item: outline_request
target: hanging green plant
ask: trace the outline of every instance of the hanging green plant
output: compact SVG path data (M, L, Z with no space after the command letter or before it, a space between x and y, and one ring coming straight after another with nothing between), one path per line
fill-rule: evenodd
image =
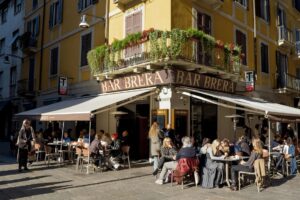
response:
M167 56L169 56L168 53L169 49L167 45L168 35L169 33L166 31L165 31L161 33L161 40L160 38L161 42L161 57L164 58Z
M184 30L177 29L173 29L170 33L170 37L171 41L170 45L169 54L172 59L174 59L176 58L181 54L183 46L186 41L187 37L186 36L186 32L182 31Z
M149 34L150 48L150 58L153 60L155 60L159 59L160 55L161 55L161 51L160 46L158 41L160 34L161 36L161 31L158 31L156 30L154 31Z
M87 57L88 62L91 69L92 74L96 74L103 70L103 69L100 68L105 56L106 52L108 49L108 47L104 45L101 46L96 48L88 52Z

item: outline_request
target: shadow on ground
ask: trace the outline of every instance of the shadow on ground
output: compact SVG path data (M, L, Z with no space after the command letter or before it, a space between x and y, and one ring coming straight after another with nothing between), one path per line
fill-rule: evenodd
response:
M53 193L59 189L68 187L71 185L62 185L54 186L57 184L63 184L71 181L61 181L59 182L55 182L41 183L31 184L29 185L19 186L7 188L0 190L0 195L8 197L7 199L16 199L20 198L29 197L37 195L41 195L46 194Z

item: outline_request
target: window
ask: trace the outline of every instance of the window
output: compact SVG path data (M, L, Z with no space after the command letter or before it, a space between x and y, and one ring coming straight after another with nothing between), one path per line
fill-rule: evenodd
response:
M247 0L235 0L235 2L239 3L241 5L246 8L247 8L248 4Z
M52 76L57 75L58 71L58 47L55 48L51 50L51 51L50 72L50 76Z
M6 53L4 52L5 46L5 38L2 38L0 41L0 54Z
M292 0L293 5L295 8L296 9L300 12L300 1L298 0Z
M78 0L77 4L78 10L79 13L82 9L83 10L93 4L99 3L98 2L98 0Z
M14 13L15 15L19 13L21 11L22 7L22 0L15 0L14 5Z
M299 79L300 79L300 67L296 68L296 78Z
M35 58L33 57L32 56L29 60L29 68L28 83L28 91L34 91L35 74Z
M255 0L256 10L256 16L257 16L263 19L268 22L270 22L270 5L269 0Z
M38 0L32 0L32 8L33 10L37 8L38 6Z
M261 43L261 71L265 73L269 73L269 69L268 56L268 46L265 44Z
M242 53L245 55L242 59L242 63L243 65L247 65L247 59L246 61L247 55L247 40L246 35L242 32L238 30L236 30L236 44L241 47L241 53Z
M276 68L277 76L277 87L280 88L285 88L287 85L288 78L287 80L288 66L287 55L280 53L282 52L276 51L276 62L277 70Z
M8 6L7 4L5 7L4 7L0 10L1 18L1 24L5 23L7 20Z
M202 13L198 12L197 15L197 27L200 31L201 30L207 34L211 34L211 18L209 15ZM197 45L197 55L198 63L203 64L210 66L212 61L212 58L211 53L213 52L209 52L204 49L204 45L199 41Z
M296 38L295 36L295 41L297 54L299 54L300 52L300 29L296 29L295 34Z
M91 48L91 43L92 33L88 33L88 34L82 36L81 41L81 65L80 65L81 67L84 66L88 65L87 58L87 54L89 50L90 52Z
M59 0L57 1L52 4L51 3L50 9L49 26L50 29L55 26L55 25L60 24L62 23L63 13L63 0Z
M17 74L16 66L15 66L11 68L10 73L10 95L11 97L15 96L16 92L16 88Z
M40 16L36 16L35 18L27 22L27 31L30 32L32 37L34 37L38 36L39 32L39 26Z
M12 33L13 41L11 45L11 47L12 51L16 51L18 48L18 44L17 46L18 41L19 29L16 30Z
M131 34L143 31L142 30L142 11L139 11L125 17L125 32L126 36L130 34ZM136 45L125 49L125 57L130 57L141 54L142 52L142 50L141 45Z

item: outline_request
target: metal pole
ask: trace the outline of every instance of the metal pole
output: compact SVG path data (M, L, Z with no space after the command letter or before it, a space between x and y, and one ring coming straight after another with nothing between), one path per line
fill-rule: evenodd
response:
M269 118L268 120L268 133L269 137L268 141L269 139L269 144L268 148L269 152L268 157L269 157L268 162L268 171L270 174L271 160L271 122Z
M90 142L91 138L91 120L90 118L89 125L89 139L88 154L88 161L87 170L87 174L89 174L90 160L90 149L89 151L90 147L91 140Z
M64 126L64 121L62 122L61 135L61 139L60 152L61 153L60 158L61 160L63 157L63 151L62 150L63 140Z

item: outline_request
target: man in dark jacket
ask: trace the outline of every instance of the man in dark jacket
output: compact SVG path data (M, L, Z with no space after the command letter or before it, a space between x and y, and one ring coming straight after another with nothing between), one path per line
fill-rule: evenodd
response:
M194 158L196 157L196 153L195 149L192 145L192 141L191 141L190 137L183 137L182 140L183 145L182 147L176 155L175 157L176 161L165 162L163 166L162 170L159 177L155 182L157 184L163 185L163 181L168 171L168 170L172 170L176 169L177 163L178 160L182 158Z

